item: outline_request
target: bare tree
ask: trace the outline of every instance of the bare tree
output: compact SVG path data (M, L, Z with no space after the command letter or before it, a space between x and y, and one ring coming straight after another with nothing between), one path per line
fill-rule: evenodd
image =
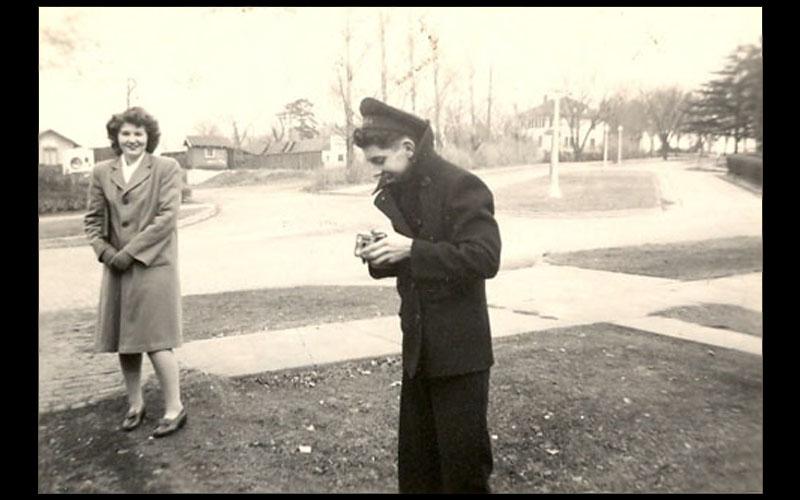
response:
M196 124L193 128L193 132L198 135L205 136L221 136L222 134L216 124L210 121L204 121Z
M351 22L351 12L349 8L345 17L345 26L343 32L345 47L343 58L338 60L336 64L336 86L333 91L341 98L345 121L344 131L346 146L346 168L348 180L354 181L357 176L354 167L354 148L352 136L354 128L354 114L351 97L353 85L353 62L351 52L352 40L353 36ZM367 44L359 57L355 61L356 65L362 60L369 47Z
M688 93L675 86L641 92L648 120L661 141L661 150L662 158L666 160L670 148L669 141L673 135L679 131L686 111Z
M412 105L412 113L416 113L416 81L414 57L414 50L415 46L414 41L414 24L409 13L408 47L409 51L409 71L408 76L410 80L410 89Z
M241 149L247 138L250 128L249 124L246 128L243 133L240 133L238 124L236 120L232 120L232 137L234 146L237 150Z
M437 147L442 147L441 118L443 112L448 89L455 79L455 72L451 70L445 70L441 64L441 49L439 36L428 27L424 19L420 18L420 22L422 30L427 36L431 51L431 60L433 73L434 95L434 136Z
M475 108L474 87L475 68L473 64L470 67L469 89L470 99L470 116L471 120L470 127L470 145L473 151L476 151L480 146L482 142L479 134Z

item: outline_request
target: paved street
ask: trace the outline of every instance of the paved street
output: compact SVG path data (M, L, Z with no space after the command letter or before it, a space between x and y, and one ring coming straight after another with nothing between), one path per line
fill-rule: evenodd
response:
M354 195L317 195L271 186L195 190L197 201L217 203L221 212L214 218L181 230L179 234L181 281L183 294L198 294L245 289L307 285L372 284L361 263L351 256L355 231L387 226L383 216L374 208L368 187ZM718 174L689 170L694 162L647 162L625 164L624 168L658 171L664 198L672 203L668 209L633 211L623 215L599 217L533 217L501 212L497 214L503 240L502 267L507 268L533 264L543 253L607 247L761 234L761 199L721 179ZM39 253L39 308L43 311L95 306L98 299L101 269L87 244L81 247L44 250ZM546 164L532 167L488 170L478 172L493 189L548 174ZM562 171L574 171L591 167L562 166Z

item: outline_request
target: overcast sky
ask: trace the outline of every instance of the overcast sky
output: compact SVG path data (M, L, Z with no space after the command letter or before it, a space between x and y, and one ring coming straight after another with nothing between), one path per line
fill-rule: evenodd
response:
M344 53L345 8L39 8L39 130L54 129L87 147L107 146L104 126L111 114L125 109L127 79L136 80L130 104L143 106L158 118L162 129L162 151L181 149L181 141L198 123L213 122L229 136L233 118L255 135L268 133L276 112L293 99L308 98L314 105L319 121L343 122L342 102L335 93L336 63ZM445 97L451 105L459 103L468 115L469 71L473 67L477 113L485 114L490 66L493 72L493 108L499 114L540 104L544 95L567 86L587 88L596 96L623 87L634 89L677 84L689 91L713 76L711 72L720 69L727 55L740 44L758 43L762 24L761 8L527 8L387 8L387 57L390 75L389 103L410 109L409 86L394 83L407 70L409 25L414 27L416 61L431 54L425 33L438 35L444 77L453 79ZM353 105L366 95L380 96L380 64L378 8L351 8L352 57L355 62ZM429 67L418 76L418 114L426 114L430 107L433 82ZM420 18L428 31L421 32Z

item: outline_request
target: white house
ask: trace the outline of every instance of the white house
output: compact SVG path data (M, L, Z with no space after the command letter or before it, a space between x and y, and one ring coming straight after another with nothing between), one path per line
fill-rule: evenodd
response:
M63 162L65 153L74 148L81 147L78 143L51 129L48 129L38 134L38 161L39 165L61 166Z
M323 168L329 168L342 167L346 165L346 142L344 137L334 134L332 134L328 143L322 151L322 160Z
M552 142L552 125L554 109L554 100L549 100L545 97L542 104L519 115L522 125L523 134L534 142L545 154L549 155ZM580 119L580 123L577 132L579 141L586 140L583 153L598 152L603 152L603 122L599 120L591 130L591 120L585 117ZM569 118L566 114L565 105L569 100L567 96L560 101L559 140L559 151L565 153L573 153L573 138L569 123Z

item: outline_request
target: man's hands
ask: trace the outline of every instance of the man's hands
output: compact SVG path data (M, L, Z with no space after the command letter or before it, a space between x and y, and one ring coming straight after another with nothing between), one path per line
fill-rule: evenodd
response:
M413 239L407 237L393 231L388 231L386 237L364 248L361 253L361 257L368 261L373 267L386 267L410 257Z

